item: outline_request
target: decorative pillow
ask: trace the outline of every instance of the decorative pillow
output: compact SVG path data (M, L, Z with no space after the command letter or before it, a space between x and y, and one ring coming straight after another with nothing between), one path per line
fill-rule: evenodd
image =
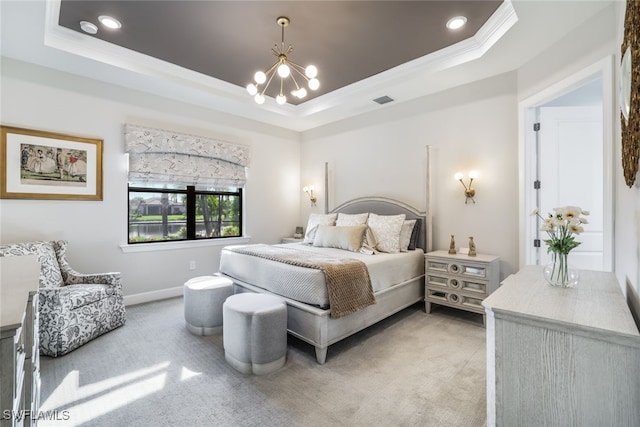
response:
M375 248L381 252L394 253L400 252L400 233L406 217L406 214L394 215L378 215L370 212L367 222L368 225L371 229L376 240L376 244Z
M415 228L416 220L405 220L402 226L399 238L399 242L400 252L407 252L409 246L412 233L414 226Z
M303 243L309 244L313 244L316 232L318 225L328 225L333 226L335 223L337 215L336 213L330 214L323 214L311 213L308 220L306 233L304 238Z
M346 226L340 226L318 225L313 244L313 246L322 247L337 248L356 252L360 249L367 226L366 225Z
M414 250L416 249L419 238L422 223L422 219L418 218L416 221L415 226L414 226L411 234L410 241L408 248L408 250Z
M363 254L370 255L377 253L376 248L377 243L374 235L370 227L368 225L365 233L363 242L359 252Z
M368 219L369 213L353 214L338 213L338 214L335 226L346 226L361 225L366 224Z

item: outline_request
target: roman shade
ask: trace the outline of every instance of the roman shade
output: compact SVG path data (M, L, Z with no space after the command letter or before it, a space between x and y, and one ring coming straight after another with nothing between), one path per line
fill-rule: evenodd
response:
M175 185L194 185L202 188L241 187L246 183L246 169L249 165L249 146L198 136L128 124L124 124L125 150L129 157L129 182L142 183L165 183Z

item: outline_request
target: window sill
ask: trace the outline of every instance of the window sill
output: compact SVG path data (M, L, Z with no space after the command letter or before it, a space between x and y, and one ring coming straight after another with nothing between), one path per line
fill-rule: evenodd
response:
M250 237L244 237L217 239L195 240L186 241L166 242L127 244L119 245L123 253L130 253L147 252L168 250L187 249L203 247L220 246L225 246L237 244L244 244L250 242Z

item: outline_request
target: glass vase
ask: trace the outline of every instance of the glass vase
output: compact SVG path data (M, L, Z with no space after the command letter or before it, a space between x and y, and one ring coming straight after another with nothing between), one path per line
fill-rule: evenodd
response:
M552 257L548 264L545 266L543 271L545 280L552 286L561 287L575 287L578 283L579 275L578 271L570 267L568 261L568 254L551 252Z

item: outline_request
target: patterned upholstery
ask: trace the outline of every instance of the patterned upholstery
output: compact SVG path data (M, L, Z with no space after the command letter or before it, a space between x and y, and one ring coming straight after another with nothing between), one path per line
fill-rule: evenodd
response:
M120 273L86 274L78 273L70 267L66 259L67 241L37 241L24 243L0 245L0 256L19 256L35 254L41 266L39 288L39 319L40 353L47 356L55 357L63 355L99 336L124 324L125 314Z

